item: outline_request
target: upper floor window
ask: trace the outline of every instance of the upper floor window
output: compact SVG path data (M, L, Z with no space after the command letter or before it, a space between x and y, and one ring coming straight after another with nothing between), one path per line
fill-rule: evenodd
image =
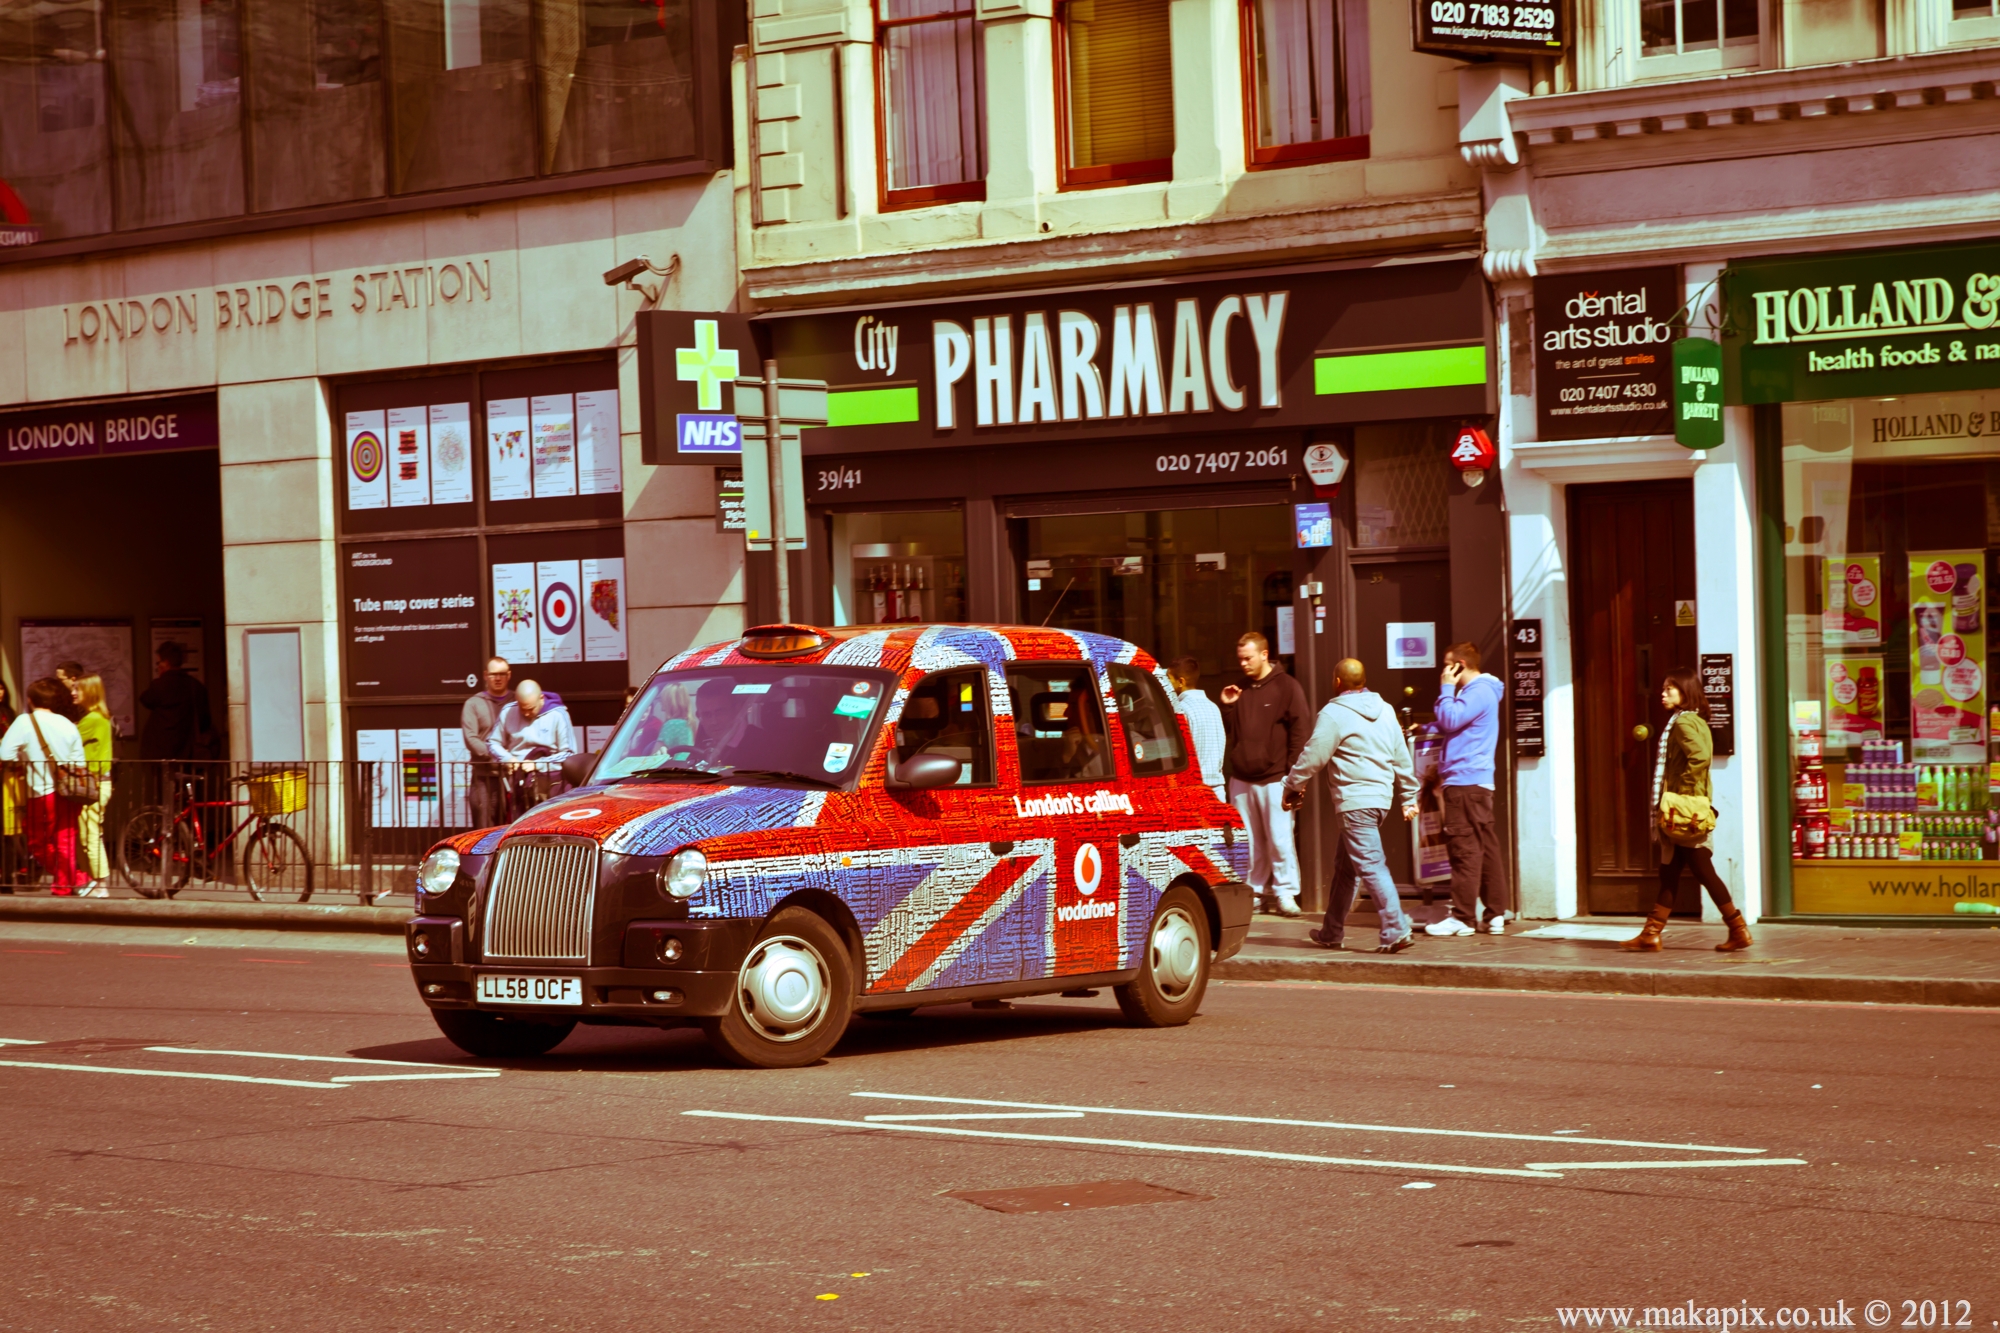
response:
M1246 60L1250 162L1255 166L1367 156L1372 113L1366 0L1242 0Z
M2000 38L2000 0L1952 0L1951 21L1945 38L1948 42L1992 41Z
M877 49L881 136L881 175L885 207L984 198L986 164L983 47L971 0L877 0Z
M0 171L50 241L463 186L525 180L587 169L695 157L706 135L720 143L719 113L696 106L695 0L0 0Z
M1642 65L1642 77L1753 65L1759 60L1759 0L1640 0L1641 62L1671 62L1656 66Z
M1171 176L1174 138L1169 0L1062 0L1057 12L1061 69L1058 79L1060 133L1063 141L1062 182L1065 188L1165 180Z

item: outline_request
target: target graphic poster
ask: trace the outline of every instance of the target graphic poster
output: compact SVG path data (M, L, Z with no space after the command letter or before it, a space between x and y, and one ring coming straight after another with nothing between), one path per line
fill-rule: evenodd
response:
M622 491L622 466L618 394L615 390L581 392L575 395L575 419L578 486L580 494L616 494Z
M539 661L543 663L570 663L584 660L583 612L579 590L581 583L580 561L538 561L534 568L537 596Z
M529 562L497 563L492 566L495 655L515 664L537 662L538 654L535 565Z
M368 412L351 412L346 415L345 452L347 475L348 506L350 510L388 508L389 497L385 438L387 431L384 411Z
M390 507L426 506L431 503L429 472L430 445L427 408L422 407L388 409L386 414L388 459L387 472Z
M489 501L525 500L533 497L528 402L526 398L490 400L486 404L486 433L488 446Z
M473 502L472 440L469 403L433 404L428 409L431 502L440 505Z
M622 558L599 558L580 561L580 592L583 600L584 656L588 661L625 661L627 656L624 562Z
M564 497L577 495L576 425L573 398L568 393L550 396L536 396L530 400L533 442L533 491L536 498Z

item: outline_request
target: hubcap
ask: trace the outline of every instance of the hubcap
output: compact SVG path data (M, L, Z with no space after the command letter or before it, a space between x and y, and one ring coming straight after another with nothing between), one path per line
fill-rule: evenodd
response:
M767 1037L777 1041L792 1041L809 1034L826 1010L830 992L828 970L818 951L807 941L787 936L759 941L739 972L739 1000L745 1019Z
M1155 924L1151 942L1151 962L1154 979L1160 990L1170 999L1176 999L1185 994L1199 976L1203 959L1199 933L1193 921L1183 909L1176 907L1163 914Z

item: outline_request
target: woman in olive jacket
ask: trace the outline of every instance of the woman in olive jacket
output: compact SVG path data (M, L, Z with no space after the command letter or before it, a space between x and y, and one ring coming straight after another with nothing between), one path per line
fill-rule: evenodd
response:
M1682 868L1691 870L1716 904L1729 930L1728 938L1715 949L1724 953L1749 947L1753 941L1746 922L1714 867L1709 837L1692 846L1673 843L1662 834L1658 820L1662 795L1669 793L1713 799L1710 772L1713 743L1706 702L1697 672L1683 668L1666 673L1659 698L1670 715L1661 735L1651 807L1653 840L1659 856L1659 888L1656 902L1639 935L1620 946L1631 951L1658 951L1675 901Z

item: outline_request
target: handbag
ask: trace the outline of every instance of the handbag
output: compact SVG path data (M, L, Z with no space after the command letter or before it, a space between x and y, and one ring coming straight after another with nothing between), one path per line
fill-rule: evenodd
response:
M69 766L57 764L31 709L29 716L40 746L54 773L54 794L63 799L90 805L96 804L101 798L100 777L87 766Z
M1700 795L1684 795L1668 792L1661 795L1658 815L1661 834L1669 841L1679 846L1698 846L1705 841L1716 826L1716 813L1708 797Z

